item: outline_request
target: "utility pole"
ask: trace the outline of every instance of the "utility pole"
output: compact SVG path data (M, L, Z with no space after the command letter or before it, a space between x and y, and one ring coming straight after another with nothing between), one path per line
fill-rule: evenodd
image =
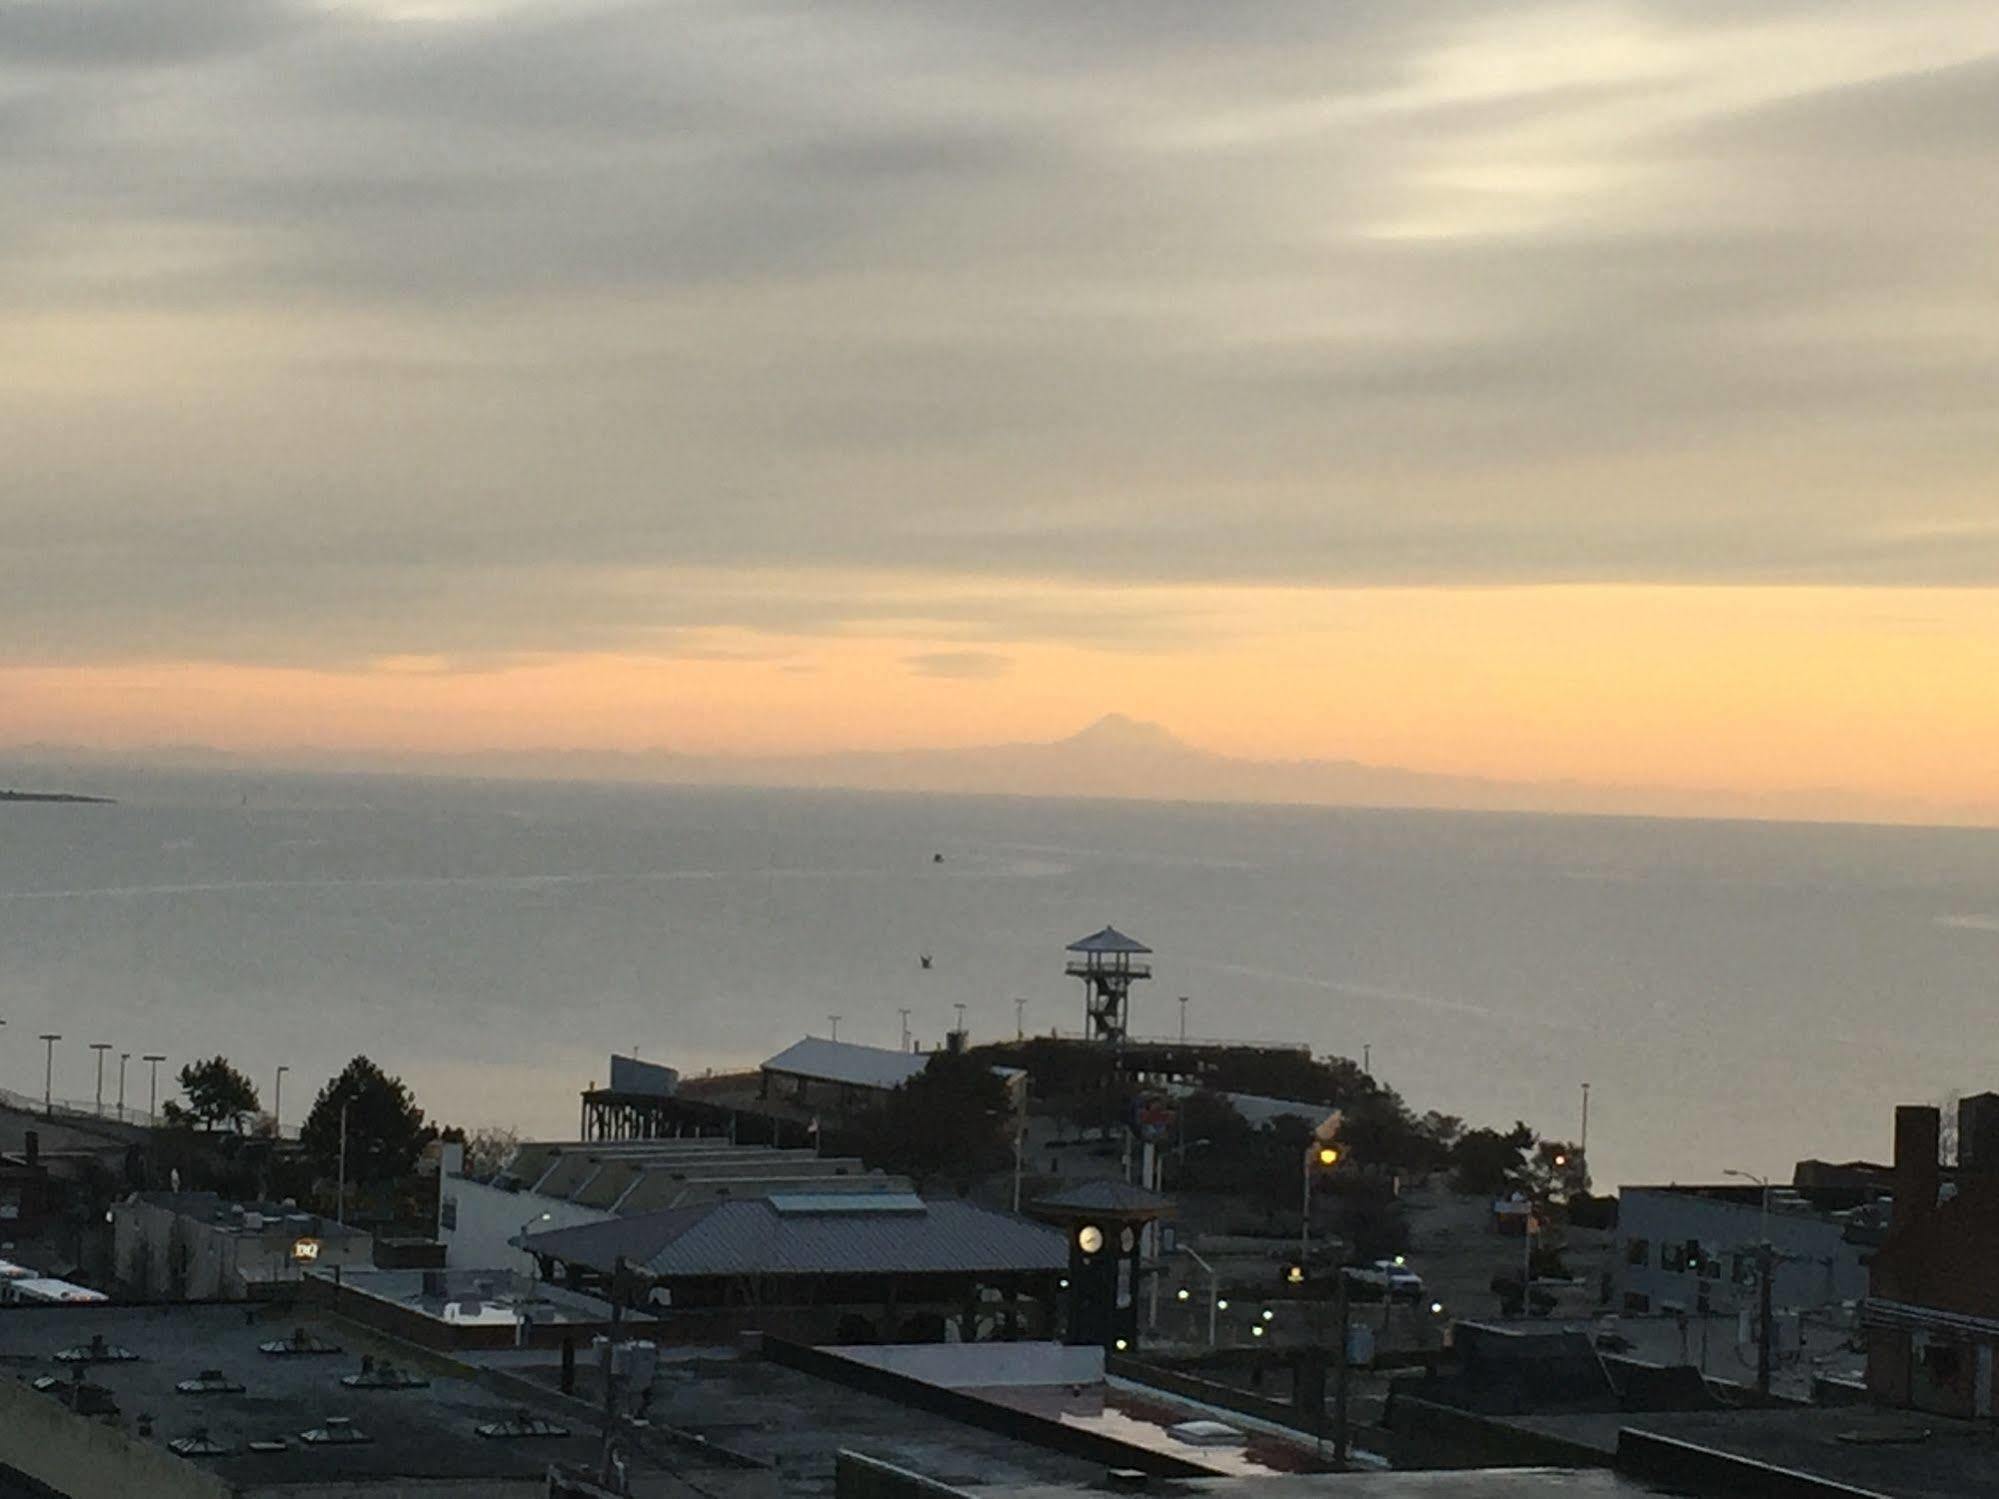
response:
M121 1052L118 1077L118 1087L117 1110L119 1121L124 1123L125 1109L125 1088L126 1068L132 1054Z
M338 1176L336 1222L345 1226L346 1172L349 1100L342 1102L340 1116L340 1132L338 1156Z
M52 1077L52 1063L53 1045L63 1037L57 1033L42 1033L39 1037L45 1044L46 1049L45 1064L45 1114L53 1120Z
M141 1059L149 1064L151 1077L149 1099L148 1123L149 1128L155 1126L157 1119L157 1076L159 1063L167 1059L161 1054L143 1054Z
M1363 1043L1363 1074L1371 1076L1371 1044Z
M1334 1438L1334 1466L1336 1471L1346 1471L1349 1458L1349 1363L1350 1307L1346 1266L1340 1266L1336 1272L1335 1313L1336 1328L1334 1410L1333 1434Z
M617 1423L617 1396L618 1378L615 1371L624 1300L628 1292L629 1275L625 1258L621 1255L616 1257L611 1282L611 1318L604 1366L602 1372L604 1383L604 1409L600 1464L600 1481L608 1490L613 1484L614 1435Z
M901 1021L901 1051L906 1054L911 1050L911 1034L909 1024L911 1009L907 1007L900 1007L898 1011Z
M1759 1280L1759 1329L1757 1367L1757 1390L1767 1402L1771 1390L1773 1315L1773 1274L1775 1257L1773 1248L1767 1239L1758 1248Z
M1020 1077L1020 1093L1016 1126L1014 1168L1012 1190L1012 1210L1017 1216L1021 1210L1025 1145L1026 1139L1028 1090L1032 1078L1024 1071Z
M1582 1104L1581 1109L1581 1130L1578 1142L1578 1153L1587 1162L1588 1131L1590 1083L1586 1081L1581 1083Z
M1025 998L1015 997L1014 1003L1016 1010L1016 1041L1024 1040L1024 1007L1026 1002Z

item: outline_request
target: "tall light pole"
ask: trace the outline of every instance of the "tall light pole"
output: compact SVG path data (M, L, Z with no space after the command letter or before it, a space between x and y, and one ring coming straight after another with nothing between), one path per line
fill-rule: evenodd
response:
M1179 1040L1183 1045L1188 1039L1188 1014L1189 996L1182 995L1178 997L1179 1011Z
M95 1099L95 1112L98 1117L103 1116L103 1074L105 1054L112 1049L111 1043L90 1043L89 1048L97 1053Z
M45 1044L46 1049L45 1066L45 1113L49 1118L53 1119L52 1082L52 1064L53 1044L63 1038L59 1033L42 1033L39 1037Z
M1016 1010L1016 1041L1024 1040L1024 1009L1026 1002L1025 998L1015 997L1014 1002Z
M829 1039L834 1041L838 1039L837 1030L839 1022L842 1016L838 1014L831 1014L828 1016L830 1029Z
M340 1132L338 1156L338 1172L336 1222L344 1226L345 1222L344 1213L345 1205L348 1108L350 1100L343 1100L340 1115Z
M275 1072L273 1114L274 1126L274 1134L280 1138L282 1137L282 1119L281 1110L283 1077L289 1070L288 1066L280 1064Z
M1300 1271L1309 1275L1310 1210L1312 1178L1315 1169L1330 1168L1337 1164L1340 1154L1338 1148L1317 1137L1308 1140L1303 1159L1303 1189L1301 1213L1301 1242Z
M957 1022L956 1029L962 1041L965 1036L965 1017L966 1005L958 1002L954 1007Z
M912 1039L909 1024L911 1009L906 1007L900 1007L898 1011L901 1021L901 1049L905 1054L910 1051Z
M118 1088L117 1111L120 1122L124 1123L125 1107L125 1086L126 1068L132 1054L121 1052L118 1077Z
M1770 1240L1768 1227L1771 1185L1770 1179L1751 1172L1732 1168L1724 1168L1722 1175L1751 1181L1761 1187L1761 1203L1759 1225L1759 1242L1767 1244Z
M157 1119L157 1076L159 1063L167 1059L161 1054L143 1054L141 1059L150 1065L150 1083L148 1120L149 1128L155 1126Z
M1578 1153L1586 1163L1587 1158L1590 1083L1585 1081L1580 1084L1582 1097L1581 1114L1581 1130L1578 1142Z

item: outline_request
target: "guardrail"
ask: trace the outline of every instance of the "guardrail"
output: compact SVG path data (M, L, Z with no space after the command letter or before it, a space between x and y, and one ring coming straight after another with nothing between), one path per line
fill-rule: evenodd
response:
M162 1122L164 1117L150 1118L144 1108L128 1103L122 1107L109 1100L100 1107L95 1101L25 1095L9 1089L0 1088L0 1106L36 1116L83 1123L113 1123L135 1128L148 1128ZM258 1116L257 1124L244 1133L254 1137L265 1137L274 1132L259 1126L268 1124L268 1116ZM288 1124L276 1133L280 1139L297 1140L301 1134L299 1124Z

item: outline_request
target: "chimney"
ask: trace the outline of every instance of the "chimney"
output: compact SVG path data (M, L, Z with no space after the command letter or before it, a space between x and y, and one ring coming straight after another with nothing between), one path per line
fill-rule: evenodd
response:
M25 1163L31 1170L39 1165L39 1131L30 1128L24 1134L24 1149Z
M1894 1139L1894 1220L1898 1225L1935 1208L1939 1184L1940 1116L1937 1107L1922 1105L1900 1105L1895 1110Z

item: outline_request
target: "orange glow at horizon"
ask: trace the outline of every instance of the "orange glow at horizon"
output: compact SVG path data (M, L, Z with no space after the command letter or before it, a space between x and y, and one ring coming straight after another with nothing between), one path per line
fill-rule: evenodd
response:
M387 658L342 670L192 661L0 666L0 740L121 748L197 743L250 754L300 748L413 752L593 748L758 755L1005 743L1060 738L1107 711L1157 721L1198 747L1254 759L1331 758L1504 779L1757 790L1839 787L1964 804L1998 804L1999 596L1988 590L1592 586L1473 590L1154 589L1123 594L1210 631L1151 646L968 639L915 623L810 636L710 630L691 654L598 653L520 657L472 670L417 655ZM989 674L923 675L920 658L958 653L990 660Z

